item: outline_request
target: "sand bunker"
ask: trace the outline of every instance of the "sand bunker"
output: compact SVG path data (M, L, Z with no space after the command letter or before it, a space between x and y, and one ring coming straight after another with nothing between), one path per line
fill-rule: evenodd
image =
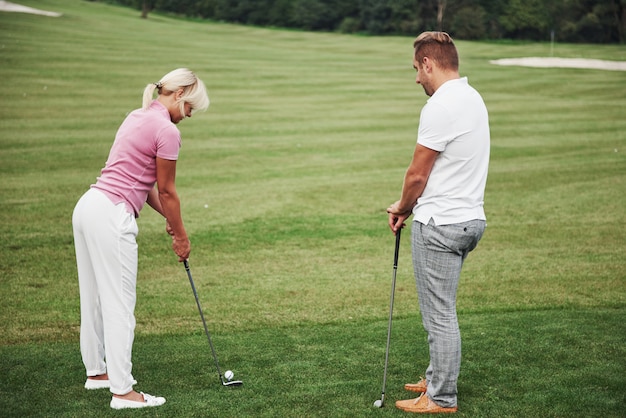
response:
M17 12L35 14L48 16L53 17L59 17L63 14L54 12L37 9L12 3L5 1L0 1L0 11L11 12Z
M571 58L539 57L529 57L527 58L503 59L489 61L493 64L507 66L520 66L544 68L570 68L593 69L619 71L626 71L626 62L622 61L611 61L592 59Z

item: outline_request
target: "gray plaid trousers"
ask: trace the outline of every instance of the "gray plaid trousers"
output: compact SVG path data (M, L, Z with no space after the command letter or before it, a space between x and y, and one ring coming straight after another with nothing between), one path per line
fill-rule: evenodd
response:
M419 303L423 325L428 337L430 360L425 376L428 383L427 395L441 407L454 407L457 403L457 380L460 372L461 354L461 340L456 311L456 296L462 265L469 252L475 248L482 236L486 226L484 220L476 220L455 224L436 226L432 220L426 225L416 221L412 222L412 250L414 270Z

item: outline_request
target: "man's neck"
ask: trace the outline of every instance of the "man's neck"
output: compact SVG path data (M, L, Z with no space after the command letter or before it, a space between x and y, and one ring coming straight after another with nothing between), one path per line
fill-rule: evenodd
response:
M438 74L438 75L435 81L435 92L445 83L452 80L455 80L460 78L459 72L457 71L443 71Z

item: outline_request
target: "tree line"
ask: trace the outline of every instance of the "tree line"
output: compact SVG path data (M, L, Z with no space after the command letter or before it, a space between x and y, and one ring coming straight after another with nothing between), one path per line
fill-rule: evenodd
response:
M148 17L149 13L155 11L196 18L257 26L291 28L313 31L325 31L374 35L406 35L413 36L425 30L445 30L455 38L469 40L497 40L501 39L582 43L623 43L626 39L626 0L101 0L135 8L142 11L142 17Z

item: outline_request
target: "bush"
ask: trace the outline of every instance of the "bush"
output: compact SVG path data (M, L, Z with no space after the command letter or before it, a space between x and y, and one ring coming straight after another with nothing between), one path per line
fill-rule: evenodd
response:
M456 38L471 40L483 39L487 37L486 24L486 12L482 7L478 6L479 7L466 7L459 10L452 19L451 30L454 34Z
M361 28L361 23L359 19L352 17L345 17L339 26L338 31L342 33L357 33Z

